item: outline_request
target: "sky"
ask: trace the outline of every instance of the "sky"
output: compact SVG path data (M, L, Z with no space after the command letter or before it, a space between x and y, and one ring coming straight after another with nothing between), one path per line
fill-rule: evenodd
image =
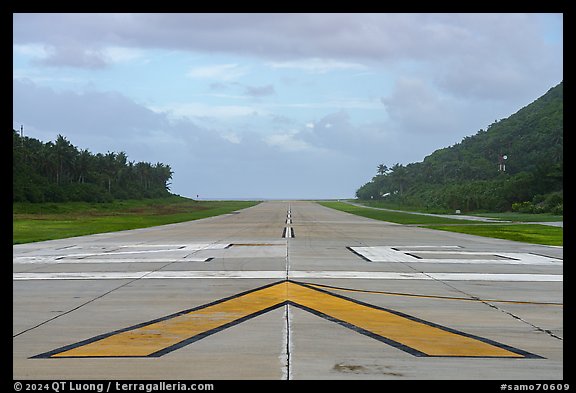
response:
M304 199L349 198L377 173L377 166L420 162L435 150L452 145L529 104L563 80L563 15L546 13L421 14L353 13L232 13L140 13L132 14L14 13L13 18L13 128L46 143L61 134L75 146L95 153L125 152L130 161L161 162L172 167L171 193L198 199Z

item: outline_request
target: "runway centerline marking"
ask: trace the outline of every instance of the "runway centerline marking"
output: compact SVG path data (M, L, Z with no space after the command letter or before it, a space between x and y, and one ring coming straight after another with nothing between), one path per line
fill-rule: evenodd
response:
M33 358L90 358L113 357L158 357L257 316L286 305L294 306L394 347L415 356L422 357L542 358L537 355L487 339L455 330L396 311L372 305L299 282L285 280L244 292L191 309L102 335L35 356Z

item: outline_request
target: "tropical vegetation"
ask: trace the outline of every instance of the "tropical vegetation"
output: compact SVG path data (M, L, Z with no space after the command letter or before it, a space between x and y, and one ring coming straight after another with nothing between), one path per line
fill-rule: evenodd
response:
M493 123L452 146L434 151L421 162L404 165L397 163L390 166L383 164L378 165L376 174L370 181L359 188L355 194L359 200L388 201L397 205L414 206L430 210L459 211L491 211L495 212L514 211L529 213L542 213L563 214L563 83L559 83L541 97L509 117Z
M56 141L44 143L39 140L21 135L17 130L13 130L13 202L64 202L69 201L108 202L118 199L160 198L169 196L169 182L173 173L169 165L161 163L137 162L129 161L125 152L92 153L86 149L78 149L64 136L58 135Z

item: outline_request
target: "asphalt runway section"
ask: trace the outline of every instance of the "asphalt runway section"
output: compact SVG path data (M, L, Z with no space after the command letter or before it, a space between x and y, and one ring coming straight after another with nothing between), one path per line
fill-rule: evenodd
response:
M266 202L234 214L160 227L14 246L13 268L14 314L14 378L111 378L308 379L399 379L562 378L562 264L562 249L435 231L375 221L331 210L310 202ZM458 368L439 367L438 362L449 362ZM136 361L141 370L136 377L132 370Z

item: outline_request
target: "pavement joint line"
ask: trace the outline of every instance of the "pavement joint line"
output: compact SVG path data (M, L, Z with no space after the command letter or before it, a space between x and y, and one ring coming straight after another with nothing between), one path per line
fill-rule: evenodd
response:
M562 338L556 335L549 330L540 327L520 317L509 311L503 309L499 307L492 302L488 300L484 300L474 296L456 287L450 283L446 282L446 280L440 279L436 277L431 277L436 281L443 285L448 287L467 296L477 298L482 303L489 307L502 312L523 323L556 339L563 340ZM429 273L423 273L429 276Z
M562 337L558 336L548 329L543 328L534 324L515 314L510 311L505 310L495 305L490 301L485 300L481 300L481 302L487 305L492 308L504 313L521 322L528 325L537 330L546 334L555 339L563 341Z
M79 305L61 313L13 335L13 339L21 335L36 329L56 319L73 312L83 307L104 297L113 292L141 279L146 279L146 277L174 263L174 261L166 264L153 271L143 272L142 276L137 274L133 277L130 277L130 280L114 288ZM200 248L192 252L191 255L199 251L213 247L224 248L228 248L232 245L229 243L221 244L222 239L205 244ZM244 229L239 232L245 231ZM207 259L211 261L211 258Z
M13 339L23 334L33 330L50 322L65 315L69 314L99 299L104 297L113 292L138 280L138 278L136 278L110 290L77 306L39 323L33 326L18 333L13 335Z
M456 297L432 295L428 295L405 293L385 291L367 290L349 288L306 282L301 283L314 287L323 288L339 291L384 295L409 297L433 299L462 301L485 302L505 303L516 304L540 305L551 306L563 306L563 303L542 302L530 301L507 300L491 299L483 299L473 296L468 298L462 297Z

